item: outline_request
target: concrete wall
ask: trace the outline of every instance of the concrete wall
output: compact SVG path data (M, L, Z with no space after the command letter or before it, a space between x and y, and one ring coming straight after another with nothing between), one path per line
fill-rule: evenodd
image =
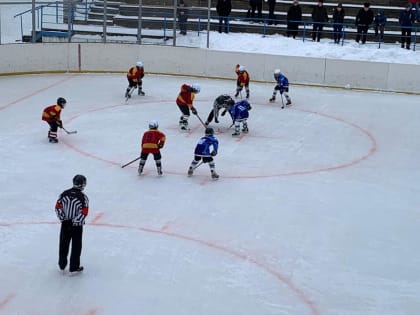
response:
M228 52L194 48L126 44L78 43L39 43L37 44L22 44L0 45L0 74L38 72L65 71L94 71L109 72L117 71L124 72L138 60L143 60L147 72L167 74L187 75L235 79L233 69L237 62L246 65L253 80L273 82L273 69L279 68L287 75L291 83L327 86L342 87L349 85L353 88L420 93L420 65L408 65L373 62L340 60L247 53Z

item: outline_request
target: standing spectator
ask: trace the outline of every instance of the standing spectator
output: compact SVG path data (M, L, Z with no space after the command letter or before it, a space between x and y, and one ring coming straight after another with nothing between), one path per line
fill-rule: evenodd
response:
M323 0L318 0L318 5L313 8L312 15L313 25L312 40L315 41L319 42L321 37L324 24L324 23L328 22L328 14L326 9L323 5Z
M59 268L64 272L67 265L67 260L70 244L71 242L71 249L69 269L70 273L78 273L84 270L83 266L80 266L80 259L82 248L82 242L83 226L85 223L85 219L89 211L89 202L88 198L83 192L87 182L86 177L82 175L76 175L73 179L73 187L61 193L56 203L55 209L57 217L61 221L61 225L59 247Z
M246 99L248 99L250 95L249 85L250 79L250 78L249 74L244 65L237 64L235 68L235 72L237 76L236 89L235 98L238 97L244 87L245 87L246 95ZM241 93L241 97L242 99L242 95Z
M302 19L302 11L300 6L298 0L294 0L292 6L288 9L287 16L287 37L293 36L294 40L298 33L299 24Z
M370 25L373 21L374 17L373 11L370 8L370 3L366 2L365 4L364 2L364 7L359 10L357 15L356 18L356 23L357 31L356 42L359 43L360 39L362 40L362 44L365 44L368 31Z
M420 11L419 6L420 0L408 0L408 2L411 6L412 10L414 7L415 11L415 19L418 21L416 22L420 22Z
M218 0L216 8L216 10L219 16L219 26L218 30L220 34L222 31L222 26L224 22L224 31L225 33L229 33L229 16L231 12L232 7L231 4L231 0Z
M384 9L380 9L375 16L374 20L375 28L375 35L377 38L379 34L379 39L382 43L384 36L384 30L387 19L384 13Z
M268 0L268 12L269 10L268 19L269 19L268 24L271 25L274 23L276 26L277 24L276 17L274 13L275 11L276 0Z
M255 19L255 13L257 10L257 17L256 21L259 22L263 22L261 21L262 17L262 0L250 0L249 3L251 10L250 17L253 19Z
M194 170L200 165L200 161L202 160L202 163L208 163L210 170L212 179L217 180L219 177L215 170L215 163L213 157L217 156L219 144L217 139L214 135L214 129L208 126L205 130L205 136L200 139L197 144L194 151L194 158L190 165L187 173L189 177L193 175Z
M57 100L57 104L52 105L45 108L44 109L42 115L42 120L47 122L49 124L50 128L48 134L48 138L50 143L57 143L58 141L58 136L57 132L59 127L63 129L63 125L60 115L61 117L61 112L63 108L64 108L66 104L66 100L64 98L60 97Z
M149 154L153 154L157 170L158 175L160 176L162 175L161 154L160 149L164 148L166 137L164 133L158 130L158 121L153 120L149 122L149 130L145 132L142 137L141 148L140 160L138 170L138 174L141 175L147 159Z
M188 120L190 115L190 111L195 115L197 115L197 111L193 105L194 96L200 92L200 86L197 84L187 85L189 84L183 84L177 97L176 103L182 114L179 121L179 126L181 130L188 130Z
M415 13L412 9L411 5L407 4L405 9L400 12L399 22L401 26L401 48L404 48L404 44L406 44L406 49L410 49L411 39L411 33L413 24L415 21Z
M345 14L345 12L343 8L342 7L342 3L338 3L337 7L334 9L333 14L333 34L334 42L338 45L342 37L342 32Z
M186 35L187 31L187 27L188 11L188 5L183 1L185 0L180 0L178 6L178 10L177 14L178 16L178 21L181 35Z

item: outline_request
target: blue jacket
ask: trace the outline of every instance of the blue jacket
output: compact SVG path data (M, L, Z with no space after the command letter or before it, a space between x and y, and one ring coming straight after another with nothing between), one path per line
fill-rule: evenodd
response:
M218 142L217 138L212 135L206 135L200 139L196 146L194 154L198 156L205 157L210 157L212 151L218 152Z
M242 100L242 101L235 103L229 110L230 113L233 119L233 120L238 121L246 120L249 116L249 112L248 111L252 108L247 100Z
M405 9L400 12L399 22L401 26L407 27L411 27L413 24L415 20L415 15L414 11L410 9L408 12L406 9Z
M376 15L375 14L374 22L376 26L381 26L386 24L387 20L386 15L385 17L384 12L381 8L381 11L380 9Z

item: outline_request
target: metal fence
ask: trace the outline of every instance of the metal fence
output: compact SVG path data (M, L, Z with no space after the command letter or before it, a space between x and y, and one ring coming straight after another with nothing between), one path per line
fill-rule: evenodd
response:
M177 20L176 9L170 5L163 7L127 5L116 10L111 7L95 8L95 2L82 1L75 1L47 3L19 12L13 16L20 27L20 36L22 41L48 41L52 38L61 38L70 42L118 42L169 45L177 45L177 41L179 24ZM266 18L247 18L227 17L227 31L231 32L252 33L267 36L274 34L286 35L288 21L284 19L271 20ZM189 33L198 36L207 36L207 47L209 47L209 37L211 31L225 31L224 27L220 29L220 17L214 12L214 8L195 7L190 9L185 26ZM384 45L393 45L397 42L401 42L401 27L394 25L387 25L382 38L381 33L375 34L372 26L368 31L366 44L377 45L379 49ZM344 45L358 36L354 24L343 23L341 31L339 44ZM310 21L298 21L299 25L297 38L305 42L312 39L312 30L314 23ZM334 32L333 23L323 23L322 37L332 39L338 32ZM416 46L420 27L416 25L411 28L411 49L416 50ZM35 29L28 27L34 25Z

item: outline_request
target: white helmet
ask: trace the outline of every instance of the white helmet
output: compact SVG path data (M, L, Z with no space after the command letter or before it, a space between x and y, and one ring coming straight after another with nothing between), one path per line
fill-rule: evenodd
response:
M245 66L241 65L240 65L238 69L240 73L241 72L244 72L246 70Z
M137 67L142 68L143 66L143 62L142 61L138 61L136 64Z
M158 127L158 121L156 120L151 120L149 123L149 128L152 129L157 129Z
M275 69L274 72L275 76L276 75L282 74L281 73L280 69Z
M193 85L191 86L194 93L198 94L199 93L201 89L199 84L193 83L195 84L191 84Z

